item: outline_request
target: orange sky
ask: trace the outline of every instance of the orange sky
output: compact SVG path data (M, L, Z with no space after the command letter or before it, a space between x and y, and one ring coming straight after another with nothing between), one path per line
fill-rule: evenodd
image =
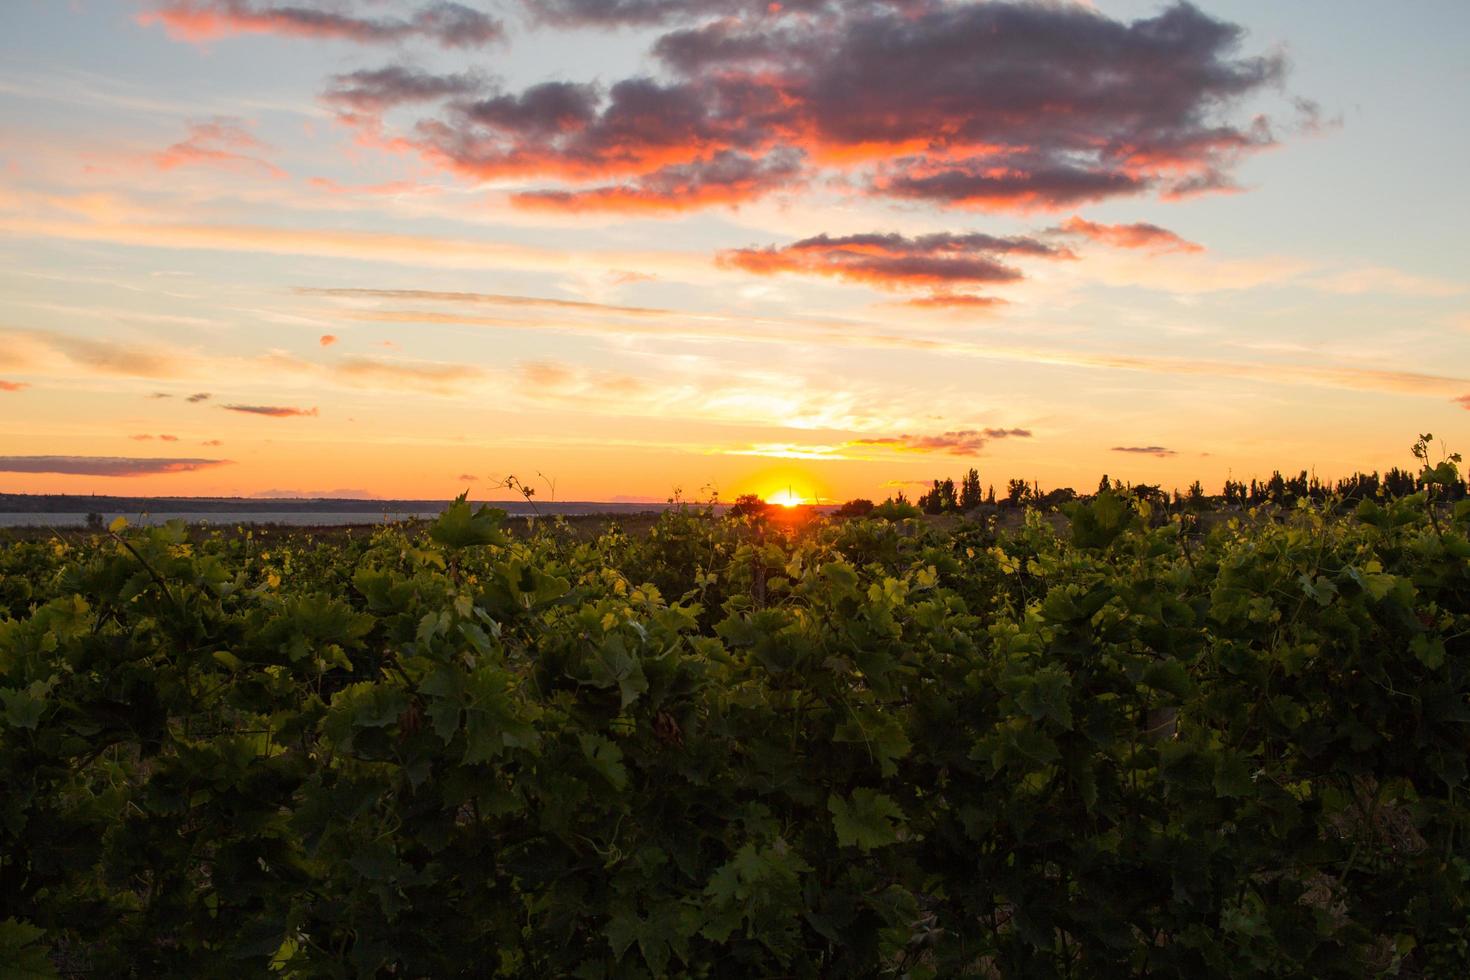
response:
M974 468L1001 492L1010 477L1089 490L1102 474L1174 488L1311 467L1323 477L1408 463L1407 445L1430 430L1452 450L1470 447L1470 298L1461 167L1470 137L1442 117L1449 93L1464 89L1465 6L1437 3L1398 17L1394 45L1377 44L1384 10L1366 2L1334 5L1331 33L1308 10L1261 2L1191 6L1102 0L1090 5L914 0L901 16L886 2L711 5L464 0L428 17L423 0L92 0L4 4L0 30L0 491L185 495L346 492L387 497L490 496L512 474L565 501L792 493L804 499L879 498Z

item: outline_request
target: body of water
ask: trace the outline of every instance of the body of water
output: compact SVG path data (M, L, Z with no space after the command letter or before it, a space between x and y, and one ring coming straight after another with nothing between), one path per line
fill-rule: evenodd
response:
M132 526L160 525L177 518L189 524L227 527L239 525L264 524L299 526L334 526L389 523L417 519L432 519L438 517L439 511L375 514L368 512L332 512L328 511L292 512L262 512L241 511L212 513L190 512L124 513L108 512L103 514L105 527L119 516L125 517ZM58 527L73 528L86 526L86 513L0 513L0 527Z

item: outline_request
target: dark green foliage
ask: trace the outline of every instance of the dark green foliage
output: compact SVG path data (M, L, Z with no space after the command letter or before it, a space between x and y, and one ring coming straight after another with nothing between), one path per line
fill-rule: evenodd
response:
M696 507L671 510L644 539L616 531L578 545L547 529L519 542L499 533L499 515L458 500L425 537L387 528L368 538L262 546L248 535L189 538L180 526L0 548L0 976L213 977L1260 977L1465 976L1470 962L1470 776L1470 506L1434 513L1423 495L1363 504L1355 517L1300 506L1281 521L1227 522L1203 536L1141 519L1149 504L1108 491L1070 509L1072 533L1061 538L1036 512L1009 536L968 521L946 534L874 519L817 523L797 532Z

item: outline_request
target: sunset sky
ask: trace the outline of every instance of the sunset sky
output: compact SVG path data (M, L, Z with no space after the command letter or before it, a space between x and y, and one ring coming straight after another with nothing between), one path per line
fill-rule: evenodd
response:
M1462 0L1235 0L1200 4L853 0L0 0L0 491L190 495L345 492L399 497L506 496L491 486L511 473L566 501L793 492L808 499L879 498L975 467L1000 490L1011 476L1090 491L1102 474L1172 487L1312 467L1323 477L1410 463L1406 447L1423 431L1470 453L1470 124L1470 5Z

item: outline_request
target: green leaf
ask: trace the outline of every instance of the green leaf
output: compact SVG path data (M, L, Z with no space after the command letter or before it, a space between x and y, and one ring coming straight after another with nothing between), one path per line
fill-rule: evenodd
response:
M841 724L834 734L834 741L841 743L863 743L879 767L880 772L885 778L897 774L896 760L906 757L912 751L912 745L899 718L890 714L871 711L864 713L856 713Z
M608 739L596 734L584 733L579 735L579 742L584 755L598 773L602 775L615 790L621 791L626 788L628 780L627 770L622 763L623 754L620 748Z
M27 922L10 918L0 921L0 980L51 980L59 975L49 956L49 949L38 941L45 935L44 930Z
M1410 648L1415 657L1426 667L1432 670L1436 670L1444 664L1446 655L1445 645L1442 639L1438 637L1432 637L1425 634L1417 634L1410 640Z
M890 845L897 842L897 830L905 821L900 806L886 795L871 789L861 788L854 790L848 801L834 794L828 798L828 808L831 813L838 843L843 846L854 846L865 853L874 848Z
M457 497L430 527L429 533L432 540L451 549L461 549L466 547L505 544L506 537L499 527L507 515L505 511L483 505L473 512L467 500L468 490Z
M1127 500L1109 491L1098 493L1090 503L1074 503L1063 506L1062 510L1071 522L1073 544L1083 549L1104 549L1137 521L1137 514Z
M4 718L8 726L21 729L33 730L37 728L46 707L46 701L24 690L0 689L0 700L4 706Z
M1155 660L1149 664L1142 673L1141 680L1144 685L1183 698L1188 696L1193 689L1193 684L1184 666L1180 661L1172 659Z
M1255 789L1248 760L1238 752L1222 751L1217 756L1213 784L1217 797L1249 797Z

